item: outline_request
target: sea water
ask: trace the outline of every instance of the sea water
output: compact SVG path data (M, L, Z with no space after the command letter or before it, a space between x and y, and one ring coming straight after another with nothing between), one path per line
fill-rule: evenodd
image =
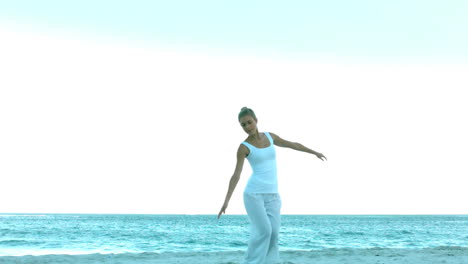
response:
M176 253L246 251L249 235L249 221L247 215L223 215L218 221L215 215L148 215L52 214L0 214L0 256L11 256L65 254L69 255L90 254L160 253L169 252ZM393 248L416 249L446 247L468 247L468 215L281 215L280 251L301 250Z

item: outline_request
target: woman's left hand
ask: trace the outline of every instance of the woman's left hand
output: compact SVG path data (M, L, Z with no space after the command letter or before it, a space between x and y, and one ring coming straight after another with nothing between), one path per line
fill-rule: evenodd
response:
M323 161L328 159L321 153L318 153L316 154L317 158L321 159Z

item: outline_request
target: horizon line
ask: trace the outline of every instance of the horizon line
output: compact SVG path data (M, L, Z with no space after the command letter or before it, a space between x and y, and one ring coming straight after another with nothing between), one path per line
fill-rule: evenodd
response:
M378 213L380 214L373 213L369 214L363 213L349 214L351 213L343 214L338 213L334 214L325 214L317 213L315 214L280 214L283 216L468 216L468 214L450 213L419 213L414 214L396 213ZM183 213L8 213L10 212L4 213L0 212L0 215L20 215L18 216L25 215L169 215L180 216L184 215L189 216L191 215L196 216L217 216L217 214L207 214L199 213L201 214ZM221 216L247 216L246 212L245 214L225 214Z

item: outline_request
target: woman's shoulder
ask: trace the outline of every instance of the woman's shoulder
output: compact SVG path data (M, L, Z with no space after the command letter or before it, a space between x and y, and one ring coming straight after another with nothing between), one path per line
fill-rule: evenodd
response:
M237 151L238 155L245 157L250 153L250 151L249 147L245 144L244 144L245 142L246 141L242 142L239 146Z
M267 133L274 139L278 138L278 135L272 132L264 132Z

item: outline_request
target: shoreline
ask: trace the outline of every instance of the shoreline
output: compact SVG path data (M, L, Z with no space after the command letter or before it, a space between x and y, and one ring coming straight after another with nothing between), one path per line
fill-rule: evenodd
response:
M303 264L312 263L317 264L360 263L364 264L379 263L393 264L402 263L420 264L427 263L436 263L461 264L468 263L468 247L457 247L442 246L434 248L414 249L395 249L387 248L353 249L352 248L342 249L306 250L300 251L280 251L281 264ZM10 256L6 256L0 257L0 264L7 263L74 263L78 264L95 263L150 264L174 264L178 263L197 264L241 264L245 253L244 251L223 251L221 252L194 252L172 253L140 253L106 254L68 255Z

